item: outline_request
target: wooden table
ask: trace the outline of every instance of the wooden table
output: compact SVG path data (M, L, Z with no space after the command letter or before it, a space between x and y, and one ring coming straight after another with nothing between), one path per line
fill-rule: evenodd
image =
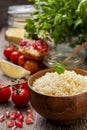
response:
M0 115L5 114L6 111L10 111L11 112L18 110L22 111L25 117L26 115L26 110L29 108L31 108L34 114L34 123L30 125L26 125L24 122L24 127L21 129L25 130L29 130L27 129L32 130L87 130L87 115L83 116L81 119L77 120L77 122L76 123L72 125L66 126L55 125L51 123L47 120L41 116L36 112L33 109L29 103L28 106L28 107L22 109L14 108L16 107L12 104L11 99L8 103L4 104L0 104ZM0 59L4 59L3 53L3 49L8 42L6 41L4 36L5 28L1 30L0 35ZM2 82L8 84L12 81L11 80L10 78L5 76L1 71L0 74L0 83ZM1 123L0 124L0 130L9 130L12 128L8 128L6 124L6 121L5 121ZM82 68L86 70L87 68L87 63L86 61L78 68ZM18 128L17 130L19 130Z

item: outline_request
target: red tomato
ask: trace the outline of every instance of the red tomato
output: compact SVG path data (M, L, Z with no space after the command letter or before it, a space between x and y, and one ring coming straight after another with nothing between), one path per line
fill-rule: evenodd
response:
M7 46L9 47L5 47L3 51L4 56L9 60L10 59L10 55L14 50L15 52L15 46Z
M28 87L28 83L24 83L22 86L22 88L24 88L28 90L29 88Z
M29 87L28 89L28 84L26 79L22 78L23 79L20 79L21 84L21 88L27 89L28 91ZM25 83L24 84L24 82L25 82Z
M17 50L19 54L19 55L23 55L21 51L19 50Z
M8 101L11 95L11 91L10 88L5 88L1 90L0 91L0 103L3 103ZM4 86L4 84L0 84L0 87Z
M21 89L22 88L23 90L23 88L28 90L28 84L26 79L23 78L18 80L12 83L14 84L12 85L16 84L18 84L14 86L13 85L12 90Z
M14 90L22 88L23 90L23 88L28 90L28 83L24 83L22 84L22 83L15 86L12 87L12 90Z
M12 87L12 89L13 91L17 89L21 88L21 85L18 84L18 85Z
M18 58L18 65L23 67L26 61L25 57L23 56L25 55L20 55Z
M30 60L35 60L35 57L29 54L25 53L24 54L25 59Z
M16 90L12 92L12 100L14 104L18 107L23 107L27 105L29 101L29 91L25 89L16 89Z
M28 69L32 74L38 71L39 67L38 63L34 60L27 60L24 65L24 67L27 71Z
M11 53L10 56L10 61L14 63L15 64L19 63L18 62L18 57L20 56L20 52L19 51L15 51Z

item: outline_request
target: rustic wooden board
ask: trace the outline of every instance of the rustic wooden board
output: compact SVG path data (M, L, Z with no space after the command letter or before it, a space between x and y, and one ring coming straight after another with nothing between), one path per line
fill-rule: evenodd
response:
M44 118L34 111L32 107L31 106L31 104L28 104L28 107L27 107L23 109L21 109L15 108L11 101L11 99L8 103L4 104L0 104L0 115L6 113L4 112L9 111L11 112L17 110L18 110L22 111L25 116L26 114L26 110L29 108L31 108L33 112L34 114L34 123L31 125L25 125L25 122L24 124L24 128L23 126L22 130L29 130L27 129L34 130L87 130L87 115L84 116L80 119L75 122L77 123L67 126L63 126L52 124L52 122L50 122ZM3 48L9 43L5 40L4 33L6 29L2 29L0 33L0 59L3 59L4 58L3 53ZM5 76L1 71L0 74L0 83L3 82L8 84L12 81L11 80L10 78ZM12 128L8 128L6 124L6 122L2 122L4 123L0 123L0 130L9 130ZM80 67L80 68L87 69L87 62L85 61Z

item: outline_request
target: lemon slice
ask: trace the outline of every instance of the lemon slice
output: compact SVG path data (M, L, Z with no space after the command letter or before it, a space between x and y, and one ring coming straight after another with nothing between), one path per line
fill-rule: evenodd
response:
M0 68L3 73L8 76L12 78L20 78L30 75L30 71L27 70L22 67L21 67L10 62L4 60L0 60Z

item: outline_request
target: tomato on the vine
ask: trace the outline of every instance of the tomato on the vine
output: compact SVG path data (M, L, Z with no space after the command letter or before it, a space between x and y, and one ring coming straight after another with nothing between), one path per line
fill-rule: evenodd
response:
M13 91L22 87L21 86L20 84L15 85L17 86L14 85L15 83L12 84L15 86L12 86L12 89Z
M12 102L18 107L23 107L27 105L29 101L29 91L23 88L19 88L21 89L17 89L12 92Z
M21 84L21 88L23 88L27 90L29 90L28 85L28 83L26 79L22 78L23 79L20 79Z
M11 89L9 88L4 88L0 90L0 103L4 103L8 101L11 95ZM0 88L1 87L5 86L5 84L0 84Z
M19 51L13 51L10 55L10 61L13 63L17 64L18 62L18 57L21 55Z
M28 90L28 83L24 83L23 85L22 83L22 88L26 88L24 89Z
M28 84L26 79L24 78L20 79L18 79L18 80L13 82L13 85L12 90L20 89L24 89L28 90ZM15 86L15 84L16 84L16 85Z
M24 89L28 90L28 83L22 83L24 84L19 84L15 86L12 87L12 89L13 91L17 89Z
M14 50L15 52L16 47L15 49L15 46L11 45L12 46L8 46L4 48L3 53L5 57L9 60L10 60L10 55Z

